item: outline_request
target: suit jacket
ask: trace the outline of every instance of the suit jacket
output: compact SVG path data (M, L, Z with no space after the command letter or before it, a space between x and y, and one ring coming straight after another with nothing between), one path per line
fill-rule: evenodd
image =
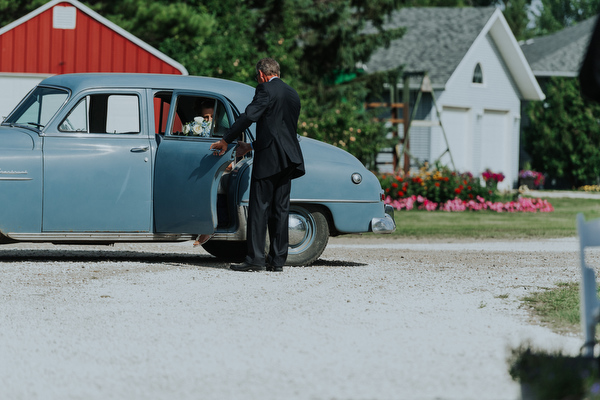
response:
M230 143L241 135L253 122L257 122L256 133L256 140L252 143L254 152L253 177L257 179L262 179L276 174L287 168L293 168L292 179L305 175L304 162L297 136L297 127L301 105L299 96L295 90L277 77L268 82L262 83L257 86L253 100L223 137L226 142Z
M584 96L596 101L600 101L600 18L598 18L595 25L585 57L580 70L579 78L581 91Z

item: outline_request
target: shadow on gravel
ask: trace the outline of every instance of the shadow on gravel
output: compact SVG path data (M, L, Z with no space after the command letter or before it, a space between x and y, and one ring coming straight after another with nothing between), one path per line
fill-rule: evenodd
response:
M47 249L41 250L12 250L0 251L0 262L21 262L25 261L36 262L136 262L150 264L160 264L171 263L183 265L208 267L217 268L229 268L230 262L221 260L207 254L171 253L160 253L142 252L118 250L51 250ZM327 260L319 259L311 266L340 267L356 267L367 266L368 264L349 261L337 260Z
M355 267L366 266L369 264L347 261L329 260L325 260L319 259L314 263L311 265L316 266L338 267Z
M155 264L169 263L186 264L195 266L214 267L223 267L224 262L205 254L198 255L190 254L175 254L122 251L71 250L67 251L63 250L11 250L0 252L0 262L43 261L72 262L115 262L119 261L136 262Z

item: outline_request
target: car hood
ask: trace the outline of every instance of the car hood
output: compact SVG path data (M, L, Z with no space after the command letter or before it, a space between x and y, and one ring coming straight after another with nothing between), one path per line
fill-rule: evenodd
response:
M30 150L34 148L35 138L39 137L35 132L29 129L16 126L2 125L0 128L0 151L8 149L15 149Z

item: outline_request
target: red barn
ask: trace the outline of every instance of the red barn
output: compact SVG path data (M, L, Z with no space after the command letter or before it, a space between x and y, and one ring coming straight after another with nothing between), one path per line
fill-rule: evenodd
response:
M29 90L46 77L57 74L83 72L128 72L178 74L187 75L187 70L182 65L108 20L76 0L53 0L16 21L0 29L0 119L8 114L17 103Z

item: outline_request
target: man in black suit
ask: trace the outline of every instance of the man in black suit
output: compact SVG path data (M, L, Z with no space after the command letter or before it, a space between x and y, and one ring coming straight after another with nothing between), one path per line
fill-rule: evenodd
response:
M256 78L258 83L253 100L219 142L213 143L210 149L219 149L218 155L224 154L228 144L240 136L252 123L256 122L256 140L251 143L239 142L237 152L238 157L254 149L253 168L251 180L247 228L248 251L244 263L237 265L231 265L231 269L237 271L252 271L265 270L282 271L288 252L288 219L290 200L291 180L304 175L304 162L297 136L297 127L301 104L297 92L279 78L280 74L279 64L273 58L263 58L256 64ZM265 259L266 234L268 230L270 240L269 253Z

